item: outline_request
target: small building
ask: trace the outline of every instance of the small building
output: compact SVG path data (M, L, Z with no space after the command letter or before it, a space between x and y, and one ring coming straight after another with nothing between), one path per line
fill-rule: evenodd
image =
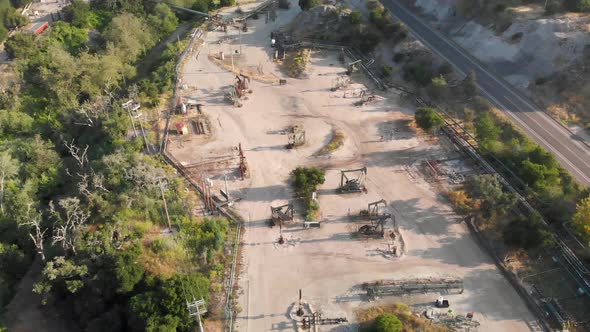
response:
M41 21L43 22L38 22L32 23L32 24L28 29L28 31L32 32L38 35L42 33L44 31L49 27L49 23L46 21Z
M181 122L176 123L175 128L178 135L185 135L189 133L188 127L186 123L186 122L183 121Z

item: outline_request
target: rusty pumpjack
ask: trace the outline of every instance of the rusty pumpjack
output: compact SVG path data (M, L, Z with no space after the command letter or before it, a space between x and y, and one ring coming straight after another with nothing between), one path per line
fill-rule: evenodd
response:
M287 148L290 149L298 147L304 145L306 137L305 136L305 130L299 125L295 125L290 128L290 129L288 133L288 141Z
M280 206L276 207L270 206L271 212L270 227L274 226L278 224L281 225L287 221L293 221L294 217L294 212L293 205L290 203Z
M243 106L240 100L245 97L247 93L252 93L252 90L249 89L250 78L248 76L241 74L236 75L234 85L230 86L229 91L226 95L226 97L234 106L239 107Z
M360 100L355 103L356 106L363 106L363 105L371 103L375 101L375 95L367 93L367 90L362 90L360 94Z
M382 237L384 236L384 225L386 220L392 216L391 214L385 212L385 210L387 203L383 198L379 201L373 202L368 204L368 209L365 211L361 211L360 216L369 218L370 224L362 225L358 230L359 234L364 235L371 236L376 235Z
M249 89L250 79L251 78L243 74L238 74L240 75L236 75L235 82L234 86L238 97L240 98L244 97L247 93L252 93L252 90Z
M367 191L364 185L364 181L366 177L367 171L367 167L357 169L349 170L341 170L341 178L340 185L339 189L340 193L346 193L365 192ZM349 177L348 174L355 174L358 176L355 178Z

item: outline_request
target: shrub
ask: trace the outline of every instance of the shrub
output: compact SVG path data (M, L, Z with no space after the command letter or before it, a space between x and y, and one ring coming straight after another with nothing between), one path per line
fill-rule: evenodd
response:
M299 5L303 11L306 11L318 5L319 4L319 0L299 0Z
M348 19L349 17L349 22L354 25L358 25L360 24L362 19L362 15L360 11L354 11L350 13Z
M445 63L441 65L438 71L439 75L447 75L451 73L452 73L453 68L452 67L449 63Z
M369 53L373 51L380 41L380 36L374 32L368 31L358 34L355 39L354 46L358 47L361 52L365 53Z
M418 108L415 114L415 120L418 126L423 129L427 131L431 131L439 126L443 123L443 119L438 115L435 109L431 108Z
M392 67L388 65L384 65L382 69L382 70L384 77L389 77L391 76L393 72L393 68Z
M374 323L374 332L401 332L403 327L401 322L398 317L392 314L386 314L382 314L377 317Z
M404 53L395 53L393 57L393 61L396 63L398 63L404 60L406 56Z
M325 171L317 167L297 167L292 173L294 178L293 183L296 192L300 195L308 199L312 198L311 197L311 193L315 191L317 186L324 183L325 179Z
M582 12L589 11L590 9L590 0L565 0L564 2L564 6L567 10L577 12Z
M542 244L547 243L551 241L551 233L541 221L541 217L537 212L526 217L520 216L505 227L503 231L503 237L506 244L527 249L533 249L538 247Z
M465 214L469 213L474 210L478 208L478 201L474 200L467 196L466 192L463 190L458 190L454 191L450 191L446 194L451 204L455 209L458 213Z
M414 64L409 64L403 67L404 75L404 79L408 81L412 81L421 86L427 86L431 81L434 76L434 74L429 64L423 63L412 63Z
M561 5L559 1L551 1L550 3L549 1L545 7L545 11L544 14L548 16L555 14L561 11Z
M316 201L310 201L309 205L308 203L305 219L308 221L312 221L317 220L320 208L319 203Z

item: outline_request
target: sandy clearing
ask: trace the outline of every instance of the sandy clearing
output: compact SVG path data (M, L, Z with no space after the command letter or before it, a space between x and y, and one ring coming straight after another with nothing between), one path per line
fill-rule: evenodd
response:
M194 56L185 64L183 82L198 89L187 93L200 99L213 127L213 137L209 139L196 138L181 145L170 144L171 151L181 162L190 163L229 151L239 143L243 145L252 176L247 180L229 179L230 193L243 199L234 206L246 221L243 249L244 269L239 281L242 291L239 302L242 310L237 322L239 331L288 331L296 329L287 315L299 289L303 289L305 299L328 314L354 318L354 310L369 303L360 301L352 289L363 282L381 279L440 276L460 276L465 280L464 294L449 296L456 313L473 311L481 324L480 331L525 331L533 318L507 281L503 279L487 255L477 246L460 220L423 179L406 170L425 158L438 158L447 154L445 148L417 137L407 126L414 110L400 106L397 94L386 93L381 101L362 107L353 106L355 98L343 98L342 91L330 91L335 79L344 71L335 53L313 51L306 79L288 79L287 86L252 81L253 93L240 109L227 104L223 96L234 75L218 67L209 60L205 53L232 52L241 47L234 41L241 39L238 31L232 28L227 31L234 44L216 44L225 34L217 31L205 33L205 45L198 58ZM326 182L319 190L323 224L321 229L304 230L300 222L284 228L287 245L277 245L278 229L267 227L271 206L293 201L293 194L288 182L290 171L300 165L319 165L327 169ZM380 254L389 247L386 239L361 240L350 236L355 226L348 221L348 213L354 214L371 202L383 198L387 200L389 212L395 215L406 245L404 257L392 259ZM248 21L249 31L241 34L243 56L240 65L262 66L265 72L284 78L284 73L270 59L269 35L271 30L289 22L300 11L294 1L291 11L278 11L278 21L266 24L264 19ZM339 169L368 166L367 194L338 195L335 191L339 178ZM284 149L288 138L278 132L292 124L303 124L307 134L307 145L293 150ZM312 157L327 142L333 127L341 130L346 138L344 145L331 156ZM403 302L432 301L436 296L396 299ZM361 88L365 79L359 74L350 88ZM223 183L217 178L213 180L216 192ZM329 325L319 330L332 330Z

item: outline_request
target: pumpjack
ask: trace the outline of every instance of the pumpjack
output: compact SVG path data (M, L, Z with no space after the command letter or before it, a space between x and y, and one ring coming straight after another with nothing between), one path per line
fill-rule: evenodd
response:
M306 133L301 126L297 125L291 127L288 133L288 141L287 148L290 149L295 148L301 146L305 144L306 137L305 135Z
M367 191L365 187L364 182L367 172L367 167L357 169L349 170L341 170L341 178L340 185L339 189L340 193L346 193L365 192ZM356 174L356 178L351 177Z
M277 224L282 225L286 221L293 221L294 215L293 205L291 203L276 207L270 207L271 211L271 218L270 223L271 227L277 225Z

